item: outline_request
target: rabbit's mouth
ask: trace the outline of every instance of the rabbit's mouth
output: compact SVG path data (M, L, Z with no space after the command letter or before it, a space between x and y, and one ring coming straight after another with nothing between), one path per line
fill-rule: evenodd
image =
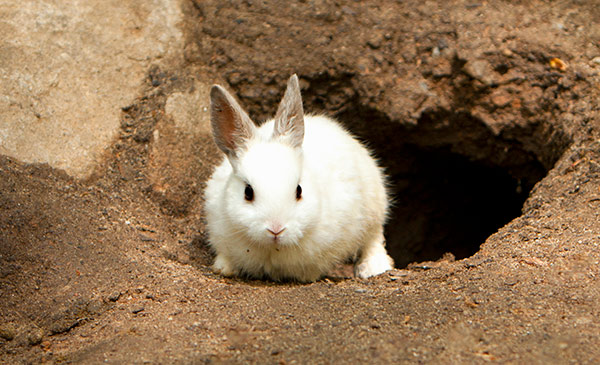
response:
M281 239L278 235L276 235L271 238L272 241L271 241L276 247L280 245Z
M293 234L290 233L291 231L287 225L282 224L278 222L271 222L265 227L266 241L267 243L276 247L288 246L294 244Z
M290 236L287 231L285 233L282 231L277 234L273 234L272 232L268 232L265 240L264 238L263 244L278 251L287 247L296 246L296 241Z
M291 245L290 244L286 238L281 236L282 235L278 235L276 236L272 236L270 239L270 243L277 251L280 248L287 246Z

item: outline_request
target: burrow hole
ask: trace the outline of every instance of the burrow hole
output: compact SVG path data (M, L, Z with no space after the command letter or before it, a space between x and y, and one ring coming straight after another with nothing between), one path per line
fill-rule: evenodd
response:
M377 155L389 178L391 196L393 200L390 218L386 226L386 236L388 251L395 261L397 268L402 268L413 262L419 262L439 259L446 253L451 253L458 259L466 258L476 253L483 242L500 228L521 214L522 207L535 183L544 177L547 171L534 155L524 150L519 143L501 140L486 129L482 122L468 114L441 112L424 113L414 127L408 128L377 116L377 112L354 110L338 116L356 134L364 140Z
M446 149L431 149L413 145L406 145L398 150L398 154L405 154L397 159L406 164L402 169L389 171L393 203L390 218L386 227L386 233L388 248L398 267L405 267L408 263L439 259L445 252L450 252L458 259L468 257L478 251L480 245L489 236L518 215L531 187L500 168L487 165L481 162L474 162L463 156L450 152ZM387 161L383 160L381 164L385 166Z

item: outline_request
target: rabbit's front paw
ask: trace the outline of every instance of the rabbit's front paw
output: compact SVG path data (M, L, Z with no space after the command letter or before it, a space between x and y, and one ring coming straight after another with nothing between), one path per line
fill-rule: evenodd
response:
M217 255L217 256L214 263L212 267L213 271L224 276L234 276L235 274L233 267L229 261L225 256L221 255Z
M355 275L356 276L363 279L378 275L387 271L393 269L392 264L393 260L384 252L379 252L375 254L364 258L357 263L354 269Z

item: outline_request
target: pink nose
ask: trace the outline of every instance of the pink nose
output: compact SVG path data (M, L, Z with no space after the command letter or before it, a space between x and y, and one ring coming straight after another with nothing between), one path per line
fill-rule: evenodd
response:
M268 231L276 237L282 233L286 228L279 225L275 225L266 229Z

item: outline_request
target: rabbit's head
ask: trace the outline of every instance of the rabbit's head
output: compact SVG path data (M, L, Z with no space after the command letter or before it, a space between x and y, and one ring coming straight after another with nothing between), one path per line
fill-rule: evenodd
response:
M221 86L214 86L211 90L211 120L213 135L217 145L226 155L232 167L232 173L228 180L223 199L227 222L227 226L236 231L234 235L244 235L252 243L262 245L296 245L316 221L319 201L316 197L317 192L311 184L303 166L304 117L297 75L293 75L290 79L285 93L274 119L266 123L272 123L272 128L258 128L230 94Z

